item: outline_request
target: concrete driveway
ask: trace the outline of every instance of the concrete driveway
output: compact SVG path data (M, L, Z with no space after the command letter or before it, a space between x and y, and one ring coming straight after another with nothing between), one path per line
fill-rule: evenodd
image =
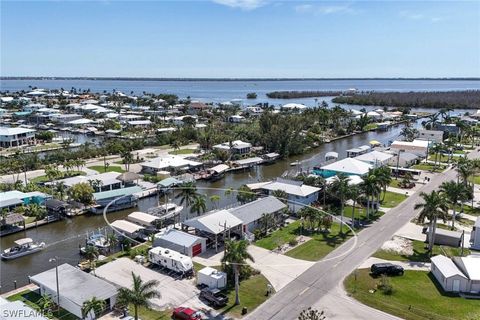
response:
M104 279L119 287L131 288L132 284L132 272L140 276L143 281L156 280L160 282L157 288L161 293L161 297L150 300L154 307L159 310L180 306L186 306L198 309L209 309L209 307L197 298L199 291L195 286L193 279L187 279L179 280L155 270L150 269L127 258L120 258L97 268L95 271L96 276Z
M296 259L261 248L254 245L250 245L247 250L252 256L254 258L255 262L248 261L248 264L261 272L270 282L277 292L314 264L314 262L307 261ZM194 261L206 266L219 266L223 255L223 251L218 252L220 253L214 254L208 252L193 258Z

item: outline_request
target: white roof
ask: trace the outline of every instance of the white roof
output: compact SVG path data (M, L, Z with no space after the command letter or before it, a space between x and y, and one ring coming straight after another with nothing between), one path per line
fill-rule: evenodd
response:
M351 175L349 176L348 177L348 185L358 185L362 183L363 181L363 180L360 176L356 175ZM333 183L334 181L338 180L338 176L334 176L326 179L325 180L327 184Z
M133 221L131 222L136 222L148 224L152 224L154 221L159 219L159 217L152 215L147 213L141 212L136 211L131 213L127 216L127 219Z
M122 182L116 178L121 174L117 172L105 172L107 173L102 173L94 175L86 176L77 176L58 180L64 183L67 187L70 187L76 184L84 182L89 183L89 181L101 180L103 186L111 185L112 184L120 183Z
M205 239L195 235L178 230L171 228L169 230L168 228L165 232L161 232L154 235L156 239L160 239L186 247L190 247L199 241Z
M219 234L224 232L224 224L228 228L232 228L239 225L242 225L242 221L238 218L226 210L218 210L206 214L202 216L193 218L183 222L184 225L206 232L213 234Z
M372 162L377 162L375 161L383 162L388 160L394 156L391 154L385 153L378 151L374 150L374 151L361 155L358 156L353 159L356 159L361 161Z
M238 148L236 149L248 148L252 146L251 143L240 141L242 140L234 140L236 141L232 141L231 145L233 149ZM226 142L224 143L218 144L213 146L213 148L219 149L230 150L230 142Z
M230 168L229 167L229 166L225 164L220 164L218 165L213 167L208 170L213 171L214 171L218 173L221 173Z
M346 158L341 160L340 160L328 165L321 167L321 169L326 170L337 172L347 173L352 174L363 175L367 173L372 167L371 165L359 160L352 158Z
M124 220L117 220L113 222L112 221L111 226L120 231L122 231L131 234L135 233L145 228L137 224Z
M470 255L466 257L461 257L455 258L460 260L464 270L465 271L467 276L470 280L479 281L480 281L480 255Z
M316 192L320 191L320 188L315 187L306 185L299 181L295 181L278 178L277 180L267 183L259 188L267 190L272 191L280 190L284 191L288 194L297 196L306 197ZM248 185L250 189L250 185Z
M282 106L284 107L281 108L288 109L305 109L308 107L302 104L294 103L289 103Z
M226 273L218 270L214 268L208 266L198 271L198 273L204 275L215 278L221 278L226 277Z
M20 246L23 245L28 244L33 242L34 241L30 238L21 238L23 239L19 239L15 241L14 242L14 243Z
M128 121L128 124L131 125L150 125L153 123L149 120L134 120L132 121Z
M446 257L442 255L438 255L431 258L431 262L433 263L442 274L444 276L447 278L457 275L466 278L465 276L459 269L451 259Z
M89 119L83 118L80 119L74 120L68 122L68 124L76 125L89 124L95 121Z
M23 128L17 127L0 127L0 135L8 136L21 134L26 133L36 132L36 130Z
M401 141L395 140L391 145L391 147L395 148L397 146L407 146L420 147L427 148L430 142L426 140L415 140L411 142L407 141Z
M143 166L158 169L165 169L170 167L177 168L183 167L187 166L192 167L200 166L202 164L200 162L192 161L176 155L167 155L169 156L158 157L151 160L147 162L140 164Z

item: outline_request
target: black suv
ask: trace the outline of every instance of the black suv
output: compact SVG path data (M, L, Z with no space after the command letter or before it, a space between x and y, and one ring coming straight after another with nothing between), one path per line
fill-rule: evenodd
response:
M200 296L201 300L202 298L208 302L208 304L216 308L225 306L228 302L228 297L222 293L219 289L207 289L209 288L201 290L199 298Z
M371 274L374 276L378 276L383 274L392 276L403 275L404 273L404 268L398 265L396 265L389 263L376 263L378 264L373 264L371 267Z

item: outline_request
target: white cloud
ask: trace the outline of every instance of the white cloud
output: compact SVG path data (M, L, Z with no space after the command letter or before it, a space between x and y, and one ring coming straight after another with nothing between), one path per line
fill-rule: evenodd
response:
M295 11L299 13L310 13L318 15L343 14L355 14L359 12L359 11L353 8L350 4L340 5L319 5L305 4L301 4L303 5L298 5L294 7Z
M424 14L415 12L407 11L402 11L398 13L400 17L410 20L414 20L421 21L419 20L425 21L429 21L433 23L442 21L445 19L441 17L431 16Z
M258 8L266 4L267 0L213 0L213 2L230 7L234 8L238 8L244 10L253 10Z

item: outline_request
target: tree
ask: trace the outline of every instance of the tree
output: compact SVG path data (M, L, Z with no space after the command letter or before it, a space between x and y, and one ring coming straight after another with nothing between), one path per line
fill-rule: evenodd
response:
M447 200L452 207L453 212L452 217L452 231L455 227L456 211L457 204L462 198L462 193L468 192L463 184L452 181L446 181L441 184L440 189L442 193L446 196Z
M209 199L212 203L214 208L217 208L218 206L219 201L220 203L221 197L218 195L211 195Z
M95 269L96 259L97 259L99 255L99 251L97 247L92 245L87 245L85 248L85 256L89 261L91 271Z
M125 151L121 154L123 161L123 162L125 166L125 170L128 172L130 168L130 164L133 163L133 156L130 151Z
M421 209L417 219L422 224L427 218L429 221L429 244L428 249L429 253L432 253L436 228L437 219L442 218L445 222L447 217L448 211L448 207L446 199L441 193L434 190L429 194L421 191L420 195L423 199L423 203L419 203L415 205L414 210Z
M33 203L25 207L25 215L33 217L35 217L35 220L39 220L44 219L47 213L46 208L35 203Z
M374 203L374 200L377 195L381 192L381 189L377 180L377 176L375 174L373 170L369 170L369 171L363 181L360 185L360 187L367 198L367 206L366 211L367 215L367 219L369 219L370 211Z
M254 258L247 252L249 242L245 240L236 241L230 240L225 241L225 253L222 259L222 263L226 265L232 265L233 267L235 283L235 305L240 305L239 288L239 276L241 267L246 264L247 259L254 262Z
M43 314L47 315L50 314L54 305L54 302L51 296L47 294L43 294L40 299L36 302L36 304L38 307L39 311Z
M83 317L86 317L89 313L93 311L95 318L97 317L104 311L106 304L105 300L98 299L97 297L92 297L92 298L84 302L82 307L82 311Z
M263 213L260 218L260 220L259 222L265 236L266 235L267 235L270 228L275 225L276 221L274 215L272 214Z
M258 197L257 196L249 187L245 185L241 185L243 186L240 186L237 192L237 200L242 204L250 202L256 199Z
M175 197L180 200L180 205L182 205L185 203L186 207L191 207L198 195L196 186L194 182L186 182L188 183L184 183L180 189L180 193Z
M197 195L194 199L191 207L190 210L191 213L195 212L197 215L198 216L203 213L205 213L207 209L206 204L205 196L201 195Z
M326 318L325 314L323 310L321 311L314 309L311 307L309 307L301 312L298 318L298 320L325 320Z
M94 199L93 195L94 191L93 187L88 183L84 182L73 185L68 191L68 194L71 199L77 202L81 203L85 205L90 205L94 203Z
M140 277L132 272L132 280L133 284L131 289L127 288L120 288L118 292L118 299L120 304L127 306L131 303L134 307L134 314L135 320L138 320L138 307L150 308L151 305L150 300L154 298L160 298L160 292L154 288L159 285L159 280L151 280L144 282Z
M340 233L343 234L344 213L344 209L345 201L346 201L349 194L350 187L349 186L349 178L346 174L341 173L337 175L337 179L335 179L331 185L331 191L337 196L340 201L341 208L341 212Z
M357 201L361 194L361 189L359 186L355 185L349 187L349 193L348 197L353 201L351 223L352 228L354 228L355 224L355 212Z
M107 241L109 245L109 249L112 250L115 248L115 247L119 242L118 238L115 233L111 233L107 235Z
M288 200L288 194L283 190L274 190L272 193L272 195L283 202L289 201Z

